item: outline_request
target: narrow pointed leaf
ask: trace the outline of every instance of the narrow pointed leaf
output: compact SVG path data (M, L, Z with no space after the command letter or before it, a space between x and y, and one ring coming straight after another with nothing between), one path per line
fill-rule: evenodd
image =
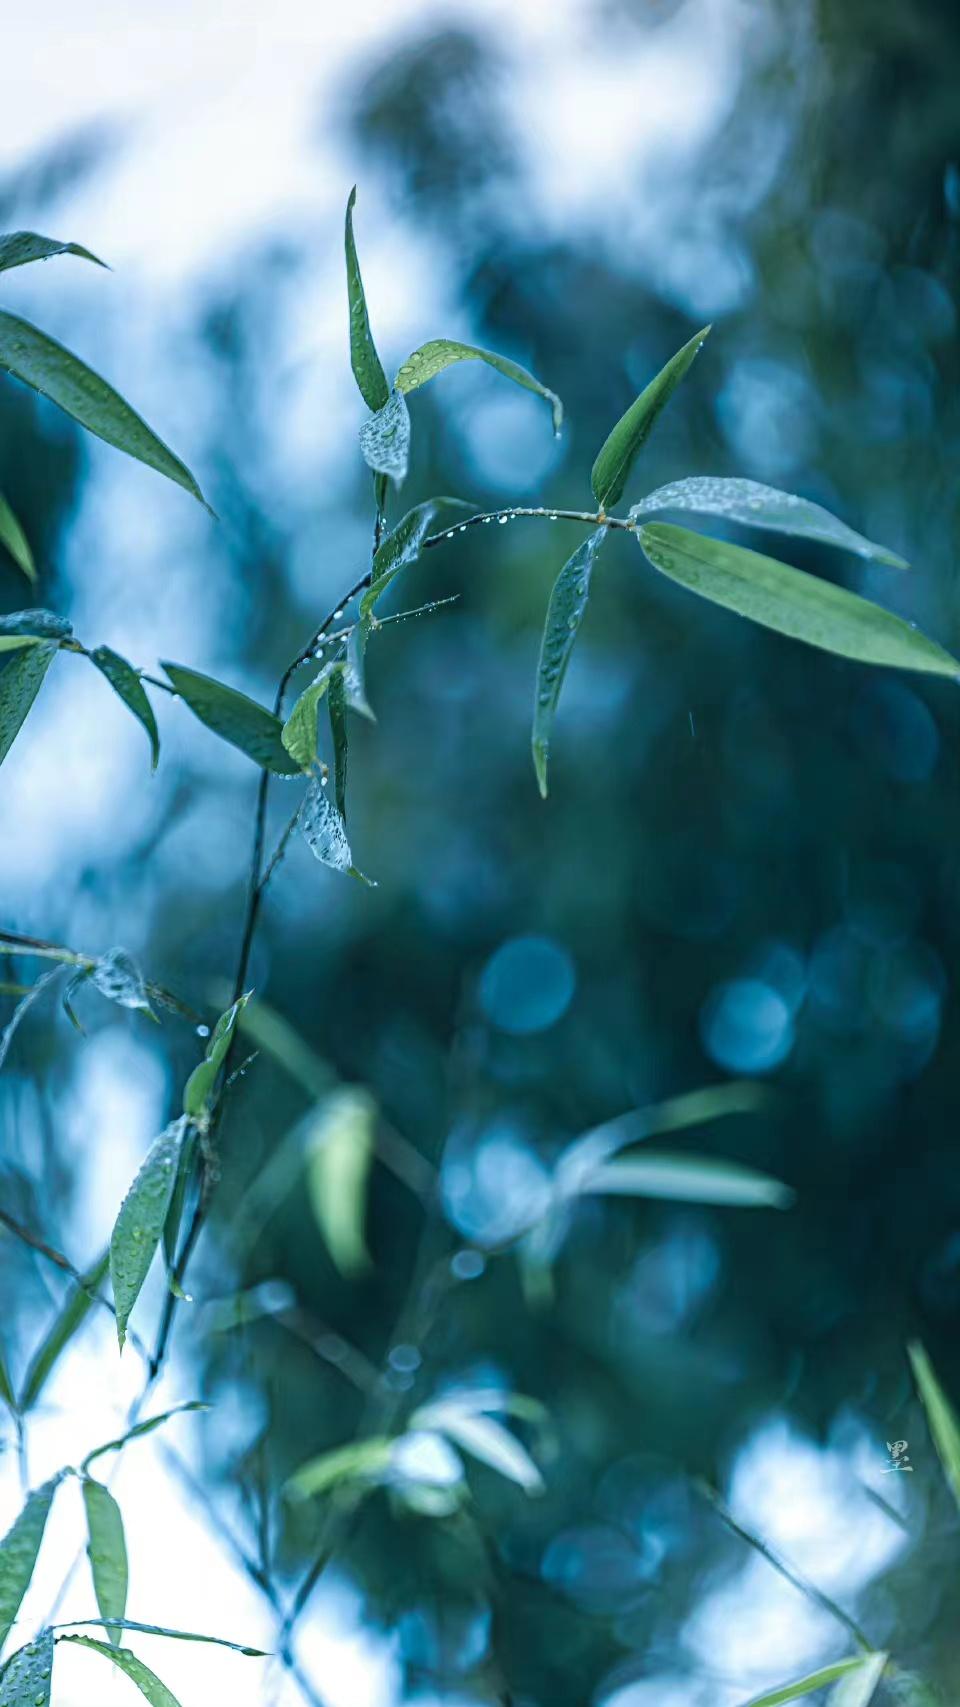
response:
M537 672L532 738L533 760L541 795L545 798L548 791L548 757L553 724L565 675L581 625L589 594L591 572L599 549L606 535L606 529L601 527L579 546L560 571L551 593L545 620Z
M128 1320L147 1275L160 1240L174 1186L185 1122L182 1118L171 1123L152 1145L122 1204L112 1233L110 1247L110 1269L116 1313L118 1340L122 1351Z
M470 1455L486 1464L530 1493L541 1492L544 1485L540 1472L529 1453L511 1433L490 1416L461 1409L453 1404L445 1405L442 1401L429 1407L430 1427L440 1430Z
M787 1208L793 1200L794 1192L783 1183L739 1164L704 1156L644 1150L634 1158L604 1163L588 1172L578 1187L579 1193L638 1196L730 1206Z
M306 1178L308 1199L332 1260L343 1275L351 1278L371 1267L364 1234L368 1180L374 1151L376 1105L368 1093L359 1087L345 1087L332 1092L308 1117L306 1133Z
M201 722L263 767L279 774L294 775L299 768L283 747L281 721L264 707L241 692L201 673L164 660L162 667L176 691Z
M423 542L438 511L439 500L431 500L417 506L406 514L382 542L373 559L371 584L361 599L360 608L361 621L365 621L370 615L379 599L402 569L419 558Z
M324 666L314 680L299 696L282 728L281 737L286 751L301 769L309 771L318 762L318 721L320 702L327 692L335 675L342 673L343 665L339 662L333 662Z
M154 713L138 672L125 658L105 646L101 645L90 654L92 661L105 677L119 697L142 725L149 739L151 751L152 769L156 770L159 758L159 734Z
M144 1634L159 1636L169 1639L222 1647L246 1657L264 1658L269 1657L265 1651L255 1647L210 1635L128 1619L118 1620L106 1620L102 1618L69 1620L63 1625L54 1626L55 1629L68 1628L72 1630L94 1626L101 1627L114 1626ZM107 1657L113 1657L115 1650L109 1649ZM63 1640L78 1640L79 1638L68 1636Z
M334 760L335 782L335 801L342 820L346 822L346 797L348 758L348 734L346 712L347 701L344 683L344 667L331 680L328 696L328 711Z
M104 997L120 1006L152 1013L141 971L132 956L123 947L116 947L99 957L90 973L93 984Z
M164 1257L168 1270L168 1274L172 1275L175 1267L180 1230L191 1184L193 1179L197 1137L197 1127L192 1123L187 1127L181 1146L174 1188L164 1225L162 1239Z
M8 1369L6 1359L0 1346L0 1402L6 1405L13 1415L17 1414L18 1406Z
M34 608L10 613L0 618L0 635L28 635L32 637L40 636L50 639L62 639L70 637L72 633L72 625L68 620L52 612L42 608Z
M550 404L554 433L560 434L563 416L563 406L559 397L516 362L492 352L454 340L438 339L426 343L411 354L398 370L395 385L401 392L410 393L453 364L469 360L480 360L517 384L543 398Z
M30 1493L19 1515L0 1543L0 1649L3 1645L16 1618L32 1577L50 1508L59 1478L55 1478Z
M707 326L686 343L670 360L650 383L616 424L601 447L592 469L591 483L594 496L602 509L610 508L619 501L635 460L646 441L658 417L697 356L711 328Z
M875 1652L864 1658L859 1669L850 1673L836 1684L828 1699L828 1707L868 1707L873 1700L887 1664L888 1656L885 1652Z
M711 539L671 524L655 523L639 527L638 537L646 557L657 570L695 593L748 619L797 640L857 661L955 677L960 673L960 664L938 645L901 618L846 589L729 542Z
M367 629L362 622L355 625L346 643L346 653L344 661L343 682L346 704L351 710L372 722L376 720L366 694L364 661Z
M0 236L0 272L61 255L70 255L85 259L107 270L106 264L85 247L71 242L60 242L29 231L20 231Z
M390 478L399 488L408 474L411 437L411 420L403 391L394 390L385 405L367 420L361 428L359 438L361 452L367 464L375 473Z
M34 635L28 635L0 634L0 653L9 652L20 650L42 643L42 637Z
M180 1707L178 1700L149 1667L128 1649L108 1644L91 1637L71 1634L62 1639L100 1654L111 1662L134 1682L151 1707ZM111 1633L118 1643L122 1632L118 1629Z
M351 366L363 400L372 411L380 410L389 398L389 386L372 336L353 230L353 211L356 200L356 186L348 198L345 220L345 248L349 312Z
M326 1494L340 1484L352 1481L376 1480L390 1467L392 1442L387 1436L377 1436L350 1443L322 1454L304 1464L287 1482L286 1491L293 1499L305 1499Z
M31 985L24 996L20 999L14 1012L0 1036L0 1068L2 1068L17 1030L26 1014L47 987L57 979L62 969L58 966L40 977Z
M784 1707L788 1703L810 1694L861 1670L864 1664L864 1656L855 1656L829 1664L800 1678L751 1698L743 1707Z
M122 1515L116 1501L106 1486L85 1476L82 1486L88 1533L88 1550L96 1602L103 1619L122 1620L125 1614L128 1582L128 1564ZM110 1629L109 1641L116 1646L120 1639L119 1629Z
M37 579L37 572L31 548L16 516L4 497L0 493L0 542L29 581L34 584Z
M0 368L48 398L90 432L174 481L204 504L203 496L192 474L113 387L65 347L26 320L0 310Z
M960 1419L938 1380L922 1343L915 1341L908 1346L908 1354L917 1388L926 1413L928 1424L946 1480L956 1502L960 1507Z
M558 1188L565 1193L576 1193L591 1170L628 1146L644 1141L649 1137L678 1131L726 1117L756 1112L770 1101L770 1094L765 1087L749 1080L739 1080L705 1087L627 1112L588 1130L565 1149L557 1163L555 1178Z
M35 700L58 648L54 641L45 640L12 655L0 672L0 765L5 759Z
M35 1640L16 1651L6 1663L0 1676L0 1707L49 1707L54 1653L54 1640L52 1631L44 1629Z
M173 1418L189 1412L206 1412L212 1408L207 1402L198 1400L191 1400L176 1405L135 1425L121 1436L113 1439L96 1448L86 1455L82 1462L81 1470L86 1472L92 1463L98 1459L112 1452L121 1450L132 1441L151 1433L165 1424Z
M703 515L713 515L741 525L757 527L834 546L896 568L906 569L910 566L902 557L858 533L816 503L751 480L739 478L694 477L668 484L654 491L629 511L630 518L637 519L660 512L681 510Z
M340 871L351 872L354 868L352 854L341 815L330 799L319 778L312 778L305 793L298 820L301 833L316 858L322 863Z
M61 1355L84 1323L95 1301L95 1295L106 1277L109 1266L109 1251L105 1251L93 1266L81 1276L81 1284L73 1283L65 1301L29 1363L24 1380L20 1403L24 1412L28 1411L35 1403Z
M184 1089L183 1108L185 1116L198 1117L208 1110L217 1078L228 1054L239 1018L250 998L248 991L220 1015L206 1049L204 1059L190 1076Z

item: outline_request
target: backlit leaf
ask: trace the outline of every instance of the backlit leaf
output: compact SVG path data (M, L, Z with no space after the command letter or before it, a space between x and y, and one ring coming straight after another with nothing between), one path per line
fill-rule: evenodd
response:
M697 594L761 625L824 650L862 662L957 677L960 664L941 647L898 616L841 587L729 542L714 540L671 524L653 523L640 527L638 537L646 556L656 569Z
M250 991L240 997L219 1017L206 1049L204 1059L191 1073L184 1090L183 1106L184 1114L196 1118L207 1112L217 1078L228 1054L239 1017L250 998Z
M90 974L93 984L102 995L120 1006L152 1013L141 972L132 956L123 947L116 947L99 957Z
M54 1653L54 1640L51 1630L43 1630L35 1640L16 1651L5 1664L0 1679L0 1707L49 1707Z
M90 432L174 481L203 503L203 496L192 474L112 386L56 340L20 317L0 310L0 368L48 398Z
M5 759L39 692L48 669L59 648L54 641L46 640L14 653L0 671L0 764Z
M30 545L13 511L1 493L0 496L0 541L27 579L35 583L37 579L37 573Z
M377 1436L354 1442L322 1454L304 1464L287 1482L287 1491L291 1498L304 1499L325 1494L341 1484L353 1481L375 1481L390 1467L392 1442L387 1436Z
M147 1275L160 1240L175 1182L177 1166L186 1120L182 1117L170 1123L152 1145L123 1201L114 1226L110 1244L110 1269L116 1313L118 1339L121 1351L125 1342L127 1322Z
M650 383L616 424L598 453L591 474L592 491L601 509L608 509L619 501L636 457L646 441L660 413L691 366L711 328L707 326L690 339L670 360Z
M199 719L211 729L263 767L280 774L295 774L299 768L286 751L281 738L282 724L271 712L241 692L199 672L168 662L163 662L162 667L179 695Z
M551 593L545 620L537 672L532 738L533 760L541 795L545 798L548 791L547 775L549 748L554 719L565 675L587 604L592 568L607 530L601 527L579 546L560 571Z
M105 1485L85 1476L82 1486L88 1533L88 1551L97 1606L102 1616L109 1620L122 1620L125 1614L128 1582L128 1564L122 1516L116 1501ZM120 1641L120 1630L110 1629L109 1638L114 1645Z
M151 749L152 769L156 769L159 757L159 734L154 713L138 672L127 660L109 648L101 645L90 653L91 659L146 731Z
M70 255L85 259L107 270L106 264L85 247L74 243L57 241L29 231L20 231L0 236L0 272L33 262L44 260L61 255Z
M888 1655L882 1651L865 1657L859 1669L850 1673L836 1684L829 1697L828 1707L868 1707L873 1700L887 1663Z
M426 343L411 354L398 370L395 385L401 392L408 393L420 387L452 364L468 360L480 360L524 388L543 398L550 404L555 435L560 433L563 416L563 406L559 397L516 362L492 352L454 340L438 339Z
M354 1276L370 1266L364 1233L367 1187L373 1155L376 1106L369 1093L358 1087L344 1087L333 1092L306 1117L306 1179L309 1201L331 1257L338 1269L346 1276Z
M960 1507L960 1419L938 1380L922 1343L914 1341L908 1347L908 1354L917 1388L926 1413L928 1425L949 1487L956 1502Z
M31 1580L50 1508L59 1478L54 1478L32 1492L28 1497L19 1515L0 1543L0 1649L4 1644L10 1629L17 1617L21 1603Z
M73 1282L65 1301L32 1358L25 1375L21 1397L22 1410L27 1411L34 1404L61 1355L85 1321L94 1303L94 1296L106 1277L109 1266L109 1251L105 1251L95 1264L81 1277L81 1285Z
M556 1167L555 1177L558 1188L564 1193L579 1192L582 1182L597 1165L608 1160L627 1146L640 1142L651 1136L678 1131L726 1117L756 1112L770 1101L770 1091L753 1081L741 1080L709 1086L627 1112L588 1130L565 1149Z
M442 1432L473 1457L483 1462L530 1493L542 1492L544 1484L540 1472L527 1450L512 1434L493 1418L473 1409L462 1407L454 1401L441 1400L418 1412L418 1426L428 1427Z
M42 643L41 637L30 635L14 635L0 634L0 653L19 650Z
M630 517L636 520L657 512L683 510L698 514L717 516L731 522L810 539L846 550L896 568L905 569L910 567L903 558L859 534L816 503L751 480L739 478L696 477L674 482L657 489L629 510Z
M134 1682L151 1707L180 1707L178 1700L153 1672L131 1650L103 1642L91 1637L71 1634L64 1637L64 1640L98 1653L108 1659ZM121 1633L119 1629L113 1633L118 1643Z
M578 1188L580 1193L636 1196L730 1206L787 1208L795 1196L791 1189L777 1180L736 1163L705 1156L644 1150L635 1157L603 1163L586 1174Z
M376 349L371 330L353 231L353 211L356 200L356 186L348 198L345 221L345 245L349 314L351 365L358 387L365 402L372 411L380 410L389 398L389 386Z
M259 1658L269 1657L264 1650L215 1636L128 1619L107 1621L102 1618L68 1620L65 1625L53 1627L75 1629L93 1626L102 1627L113 1625L145 1634L181 1641L198 1643L226 1648L243 1656ZM107 1656L112 1658L115 1650L110 1649ZM63 1640L78 1640L74 1637L64 1637Z
M88 1453L82 1462L81 1469L85 1472L94 1461L105 1455L122 1449L133 1440L149 1434L173 1418L189 1412L206 1411L212 1408L205 1401L191 1400L179 1404L163 1412L146 1419L136 1424L121 1436L107 1442Z
M382 542L373 559L370 586L361 598L360 613L362 621L369 617L379 599L403 568L419 558L423 542L438 511L441 500L430 500L416 506L408 512Z
M385 405L363 423L359 436L360 448L365 461L374 472L390 478L399 488L408 474L411 437L411 422L405 397L402 391L394 390Z
M327 692L335 675L342 673L342 663L332 662L323 666L316 678L300 694L282 728L281 736L285 749L301 769L309 770L318 762L318 721L320 702Z
M865 1663L864 1656L854 1656L828 1665L793 1681L751 1698L743 1707L783 1707L787 1703L797 1700L861 1670Z

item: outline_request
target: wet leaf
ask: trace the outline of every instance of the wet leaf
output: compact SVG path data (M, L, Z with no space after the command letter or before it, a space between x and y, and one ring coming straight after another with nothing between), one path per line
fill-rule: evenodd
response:
M377 1436L354 1442L322 1454L305 1463L287 1482L286 1491L292 1499L306 1499L328 1493L338 1485L354 1481L376 1481L390 1466L393 1441L387 1436Z
M551 593L544 626L537 673L532 739L533 760L541 796L545 798L548 791L547 774L549 749L554 719L565 675L587 604L592 568L607 530L601 527L579 546L560 571Z
M938 645L901 618L855 594L809 574L728 542L714 540L671 524L655 523L641 526L637 535L646 557L657 570L701 596L763 626L827 651L862 662L955 677L960 673L960 664Z
M96 1603L102 1616L107 1620L124 1619L128 1582L128 1565L123 1523L119 1507L107 1487L86 1476L81 1483L88 1529L88 1548ZM111 1630L109 1637L112 1644L119 1643L120 1630Z
M109 1251L106 1251L90 1269L81 1276L81 1284L73 1282L65 1301L32 1358L25 1375L21 1397L21 1406L24 1411L29 1410L36 1401L61 1355L85 1321L94 1303L94 1295L103 1283L109 1269Z
M115 1223L110 1244L110 1269L116 1313L119 1347L123 1349L128 1321L157 1250L173 1191L186 1118L182 1117L169 1124L152 1145L122 1204Z
M353 211L356 200L356 186L348 198L345 221L345 245L349 314L351 365L359 389L364 401L373 412L381 409L389 397L389 386L377 352L370 327L366 302L353 231Z
M184 1114L196 1118L208 1112L216 1081L230 1048L239 1017L251 997L248 991L220 1015L206 1049L204 1059L191 1073L184 1090L183 1106Z
M310 779L299 813L298 822L302 835L316 858L322 863L340 871L352 872L355 868L343 821L336 806L329 798L319 778Z
M634 520L659 512L683 510L698 514L717 516L740 525L753 526L831 545L900 569L910 567L903 558L859 534L816 503L751 480L739 478L694 477L669 484L655 490L628 512Z
M62 969L58 966L38 978L19 1001L10 1019L0 1036L0 1068L2 1068L16 1032L26 1014L47 987L57 979Z
M337 809L342 819L346 822L346 797L348 758L348 736L346 712L347 702L344 680L344 667L332 677L328 693L328 710L334 759L335 781L335 798Z
M601 509L609 509L619 501L637 455L645 443L659 415L697 356L711 328L707 326L686 343L670 360L650 383L616 424L598 453L591 474L592 491Z
M312 1110L306 1121L306 1182L310 1204L332 1260L343 1275L353 1277L371 1266L364 1235L367 1189L374 1148L376 1105L369 1093L358 1087L345 1087L333 1092Z
M96 961L90 976L97 990L106 998L123 1007L152 1013L141 972L133 957L123 947L115 947L103 955Z
M416 506L408 512L382 542L373 559L370 586L363 595L360 605L361 622L368 619L379 599L403 569L419 558L424 540L438 512L442 500L430 500Z
M124 1629L180 1641L193 1642L226 1648L245 1657L265 1658L269 1657L264 1650L218 1637L129 1619L117 1620L106 1620L102 1618L89 1619L73 1619L56 1628L80 1629L92 1626L103 1627L115 1625ZM113 1657L117 1650L107 1649L108 1657ZM63 1640L81 1640L72 1636L65 1636Z
M364 664L365 645L367 630L362 623L357 623L347 639L343 673L343 681L345 700L349 709L371 721L376 721L366 695Z
M152 769L156 770L159 758L159 734L154 713L138 672L127 660L109 648L101 645L91 652L90 656L92 661L105 677L120 698L142 725L150 741Z
M53 1633L44 1629L35 1640L16 1651L5 1664L0 1679L0 1707L49 1707L54 1653Z
M45 640L26 649L14 653L0 671L0 765L5 759L39 692L48 669L59 648L53 641Z
M637 1157L603 1163L587 1173L576 1188L582 1194L627 1195L730 1206L787 1208L793 1202L794 1192L781 1182L736 1163L704 1156L643 1150Z
M480 360L524 388L543 398L550 404L554 433L560 434L563 416L563 406L559 397L516 362L483 349L448 339L438 339L426 343L411 354L399 369L395 384L401 392L408 393L420 387L452 364L468 360Z
M50 1508L60 1478L53 1478L29 1495L19 1515L0 1543L0 1649L4 1644L10 1629L17 1617L20 1606L31 1580Z
M176 1259L180 1230L191 1184L193 1179L197 1137L196 1125L190 1124L185 1132L180 1151L174 1188L164 1225L162 1239L164 1257L168 1270L168 1279L172 1278Z
M43 608L34 608L10 613L0 619L0 635L10 635L17 634L42 637L50 639L62 639L72 636L72 625L68 620Z
M291 775L299 768L286 751L281 738L282 724L270 711L241 692L189 668L164 661L162 667L179 695L204 724L263 767L280 774Z
M285 749L300 768L308 772L318 761L318 720L320 703L330 687L335 676L342 674L343 665L339 662L332 662L325 665L314 680L300 694L282 728L281 736Z
M861 1671L866 1662L864 1656L856 1656L834 1662L790 1683L784 1684L751 1699L742 1707L779 1707L810 1694L850 1675Z
M62 1639L100 1654L128 1676L152 1707L180 1707L178 1700L153 1672L131 1650L103 1642L91 1637L71 1634ZM121 1633L119 1629L113 1633L118 1643Z
M920 1342L914 1341L908 1347L908 1355L919 1395L925 1410L928 1424L947 1483L958 1506L960 1506L960 1419L939 1382L924 1348Z
M37 571L29 543L12 509L0 493L0 542L29 581L35 583L37 579Z
M20 231L0 236L0 272L61 255L70 255L85 259L107 270L106 264L85 247L74 243L57 241L29 231Z
M37 327L15 315L0 310L0 368L49 399L91 433L171 479L203 503L203 496L192 474L112 386L67 349Z
M411 437L411 425L409 412L403 392L394 389L385 405L363 424L359 437L361 452L367 464L374 472L390 478L399 488L408 474Z

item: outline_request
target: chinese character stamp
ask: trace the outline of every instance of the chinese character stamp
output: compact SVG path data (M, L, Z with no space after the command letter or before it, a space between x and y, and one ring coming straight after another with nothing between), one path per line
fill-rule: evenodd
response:
M893 1442L887 1442L889 1457L888 1464L882 1473L887 1474L902 1471L912 1473L913 1467L908 1460L908 1443L902 1440Z

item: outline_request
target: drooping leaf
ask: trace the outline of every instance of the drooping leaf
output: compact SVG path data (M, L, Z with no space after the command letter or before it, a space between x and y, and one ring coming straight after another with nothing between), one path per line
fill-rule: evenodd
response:
M0 1650L4 1644L31 1581L51 1504L60 1478L53 1478L30 1494L17 1518L0 1543Z
M192 1072L185 1086L183 1102L184 1115L196 1118L207 1112L217 1078L229 1051L239 1017L250 998L251 991L240 996L219 1018L207 1045L204 1059Z
M619 501L634 462L647 439L659 415L690 368L711 329L708 325L697 333L671 358L615 425L597 455L591 474L592 491L601 510L609 509Z
M714 540L670 524L654 523L641 526L637 535L645 555L656 569L697 594L761 625L808 644L857 661L955 677L960 673L960 664L941 647L898 616L841 587L729 542Z
M174 1271L181 1227L190 1189L194 1176L194 1163L197 1141L197 1127L192 1123L187 1126L181 1145L174 1188L164 1225L162 1239L164 1257L170 1277Z
M82 1276L80 1284L73 1283L65 1301L29 1363L24 1380L21 1398L21 1408L26 1412L33 1406L60 1357L86 1319L94 1302L94 1296L106 1277L109 1265L109 1251L105 1251L93 1266Z
M540 1493L544 1486L543 1479L537 1466L527 1450L512 1434L493 1418L476 1409L462 1405L451 1399L434 1402L418 1411L416 1426L439 1430L465 1451L529 1493Z
M52 1631L45 1629L30 1643L16 1651L5 1664L0 1675L0 1707L49 1707L54 1653L54 1640Z
M61 255L70 255L85 259L107 270L106 264L85 247L74 243L57 241L29 231L19 231L0 235L0 272Z
M119 697L142 725L149 739L151 750L152 769L156 770L159 758L159 734L154 713L138 672L127 660L106 646L101 645L90 653L91 660L105 677Z
M123 1349L129 1317L145 1280L160 1240L175 1182L177 1164L187 1117L182 1117L169 1124L152 1145L123 1201L114 1226L110 1244L110 1271L115 1305L119 1347Z
M565 675L587 604L592 568L607 530L601 527L579 546L560 571L551 593L545 620L537 672L532 738L533 761L541 796L545 798L548 791L547 775L549 749L554 719Z
M735 523L810 539L846 550L895 568L906 569L910 566L902 557L858 533L816 503L748 479L735 478L694 477L671 483L655 490L628 511L632 520L660 512L681 510L703 515L714 515Z
M828 1707L868 1707L873 1700L887 1664L888 1656L885 1652L877 1652L865 1657L859 1669L849 1674L838 1682L830 1694Z
M16 1032L25 1015L47 987L58 978L61 968L58 966L38 978L20 999L14 1012L0 1036L0 1068L2 1068Z
M115 947L98 958L90 974L93 984L102 995L120 1006L152 1013L141 972L133 957L123 947Z
M347 701L344 683L344 670L342 667L331 680L328 695L328 711L334 760L335 786L335 798L337 809L342 819L346 821L346 797L348 758L348 734L346 713Z
M627 1147L653 1136L678 1131L726 1117L757 1112L770 1101L770 1092L756 1081L740 1080L708 1086L624 1113L591 1129L567 1146L556 1165L555 1183L563 1194L579 1192L582 1182L594 1168Z
M59 649L54 641L45 640L26 649L15 652L0 672L0 765L5 759L39 692L50 665Z
M316 858L322 863L340 871L351 872L355 870L352 853L341 816L335 804L330 800L320 778L314 777L309 782L299 813L298 822L302 835Z
M286 1491L293 1499L306 1499L328 1493L336 1486L351 1481L375 1481L390 1467L392 1442L387 1436L377 1436L354 1442L319 1455L305 1463L287 1482Z
M50 639L64 639L72 636L72 625L67 619L43 608L33 608L10 613L0 618L0 635L28 635L32 637L40 636Z
M908 1355L920 1398L923 1404L928 1424L946 1480L956 1502L960 1507L960 1420L938 1379L924 1348L920 1342L914 1341L908 1347Z
M799 1699L861 1670L866 1662L864 1656L859 1655L832 1663L800 1678L752 1698L742 1707L784 1707L788 1703Z
M0 493L0 541L22 572L31 583L35 583L37 579L37 572L31 548L20 524L6 499Z
M367 1189L374 1148L376 1106L370 1094L359 1087L344 1087L331 1093L310 1112L306 1134L306 1178L309 1201L333 1262L343 1275L351 1278L371 1266L364 1233Z
M84 1477L82 1487L88 1533L88 1550L96 1602L103 1619L122 1620L125 1614L128 1582L128 1563L122 1515L115 1499L105 1486L92 1478ZM109 1639L112 1644L120 1643L119 1629L110 1629Z
M205 1634L128 1619L118 1620L106 1620L102 1618L72 1619L57 1628L81 1629L93 1626L104 1627L116 1625L124 1629L169 1639L222 1647L246 1657L262 1658L269 1657L265 1651L252 1646ZM113 1657L116 1650L108 1649L108 1657ZM79 1640L74 1637L64 1637L63 1640Z
M563 416L563 406L559 397L516 362L480 348L449 339L431 340L413 352L400 367L395 382L397 389L404 393L410 393L453 364L468 360L480 360L524 388L545 399L551 407L554 434L560 434Z
M355 185L348 199L345 220L345 245L349 314L351 365L359 389L364 401L373 412L381 409L389 397L389 386L372 335L353 231L353 211L356 200Z
M315 679L299 695L281 731L281 737L286 750L299 768L308 771L318 762L318 721L320 702L327 692L335 676L342 674L342 664L338 661L325 664Z
M376 473L392 479L398 488L403 482L408 474L411 437L411 420L403 391L394 390L385 404L362 425L359 437L361 452L368 466Z
M793 1200L794 1192L781 1182L740 1164L706 1156L645 1151L635 1157L603 1163L587 1173L577 1188L581 1194L626 1195L731 1206L788 1208Z
M62 1639L100 1654L111 1662L134 1682L151 1707L180 1707L178 1700L149 1667L134 1654L131 1650L100 1641L92 1637L70 1634ZM111 1634L118 1643L122 1632L118 1629Z
M119 1437L113 1439L92 1450L82 1461L81 1470L86 1473L92 1463L98 1459L112 1452L121 1450L132 1441L149 1434L175 1417L190 1412L207 1411L212 1408L206 1401L192 1400L180 1403L163 1412L146 1419L136 1424Z
M294 775L299 768L283 747L280 720L264 707L241 692L189 668L164 661L162 667L182 699L204 724L263 767L282 775Z
M113 387L64 346L32 324L11 313L0 310L0 368L49 399L91 433L171 479L204 504L203 495L192 474Z

